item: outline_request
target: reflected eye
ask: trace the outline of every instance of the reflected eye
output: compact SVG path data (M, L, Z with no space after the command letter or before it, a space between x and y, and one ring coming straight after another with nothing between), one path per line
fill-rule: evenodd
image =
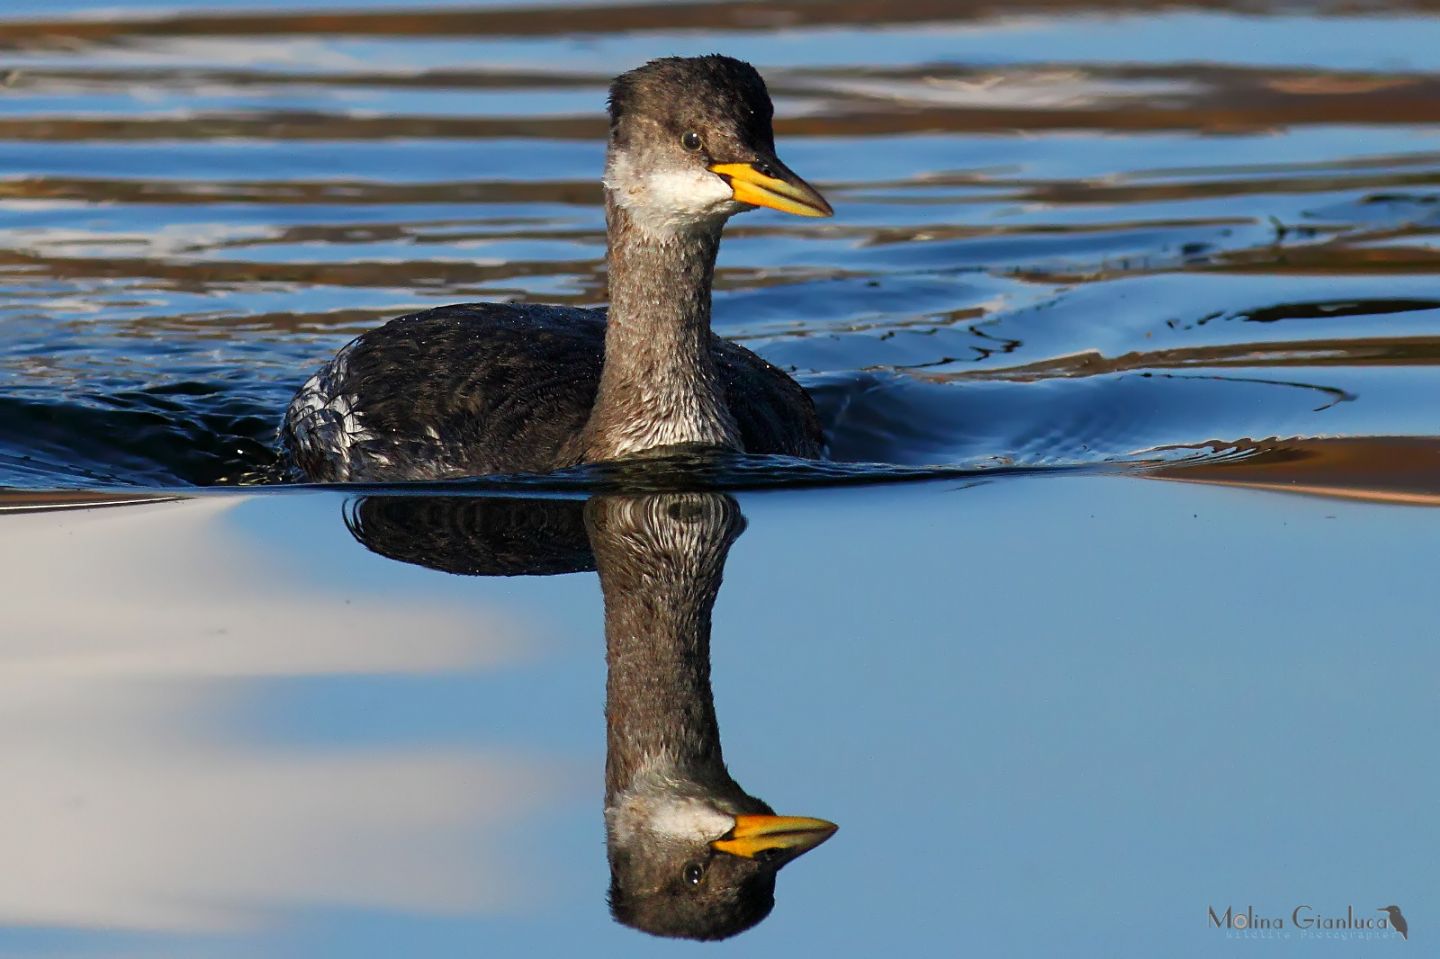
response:
M693 131L688 131L681 136L681 143L684 149L691 152L698 151L701 147L702 143L699 134Z
M683 876L686 882L691 885L699 885L703 877L704 871L703 867L697 863L691 863L686 865L683 872Z

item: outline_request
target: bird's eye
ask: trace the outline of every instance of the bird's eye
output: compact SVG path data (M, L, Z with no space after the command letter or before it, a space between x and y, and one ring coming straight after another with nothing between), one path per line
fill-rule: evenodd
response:
M698 151L701 147L702 143L700 135L694 131L686 131L681 138L681 143L684 149L691 152Z
M704 871L703 866L698 863L689 863L684 868L683 875L686 882L691 885L699 885L703 877Z

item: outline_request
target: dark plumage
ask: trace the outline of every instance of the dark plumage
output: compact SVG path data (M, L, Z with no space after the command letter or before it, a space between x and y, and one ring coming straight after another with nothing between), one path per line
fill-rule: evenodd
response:
M515 472L544 472L585 462L580 440L599 386L605 349L605 310L481 303L447 306L399 318L348 343L293 399L282 435L289 460L306 479L323 482L384 481ZM728 405L734 411L746 452L818 456L821 431L810 398L796 382L749 350L711 334L711 350ZM362 413L355 415L333 398L359 396ZM422 378L412 374L421 368L431 372Z
M635 851L619 846L611 846L611 883L608 898L612 916L620 923L657 936L703 940L725 939L746 931L770 915L775 905L776 869L756 861L721 855L710 861L700 889L692 886L682 873L687 862L684 856L665 855L653 846Z
M464 496L374 495L357 498L345 506L345 522L352 535L369 550L397 561L460 575L499 576L541 576L594 570L594 561L583 520L584 501L570 499Z
M812 403L799 385L749 351L710 333L711 285L721 231L730 216L761 205L809 216L830 216L829 204L774 156L772 108L763 80L750 65L724 56L655 60L614 80L610 96L611 127L605 175L610 305L608 311L533 305L465 304L402 317L353 341L297 391L281 427L282 452L296 477L319 481L388 481L513 472L538 472L670 446L697 445L805 457L821 456L824 441Z
M747 147L759 147L773 152L773 106L762 76L749 64L729 57L715 55L696 58L661 58L616 78L610 88L611 148L630 149L632 136L656 138L678 139L687 129L700 128L728 133L730 152L744 152Z

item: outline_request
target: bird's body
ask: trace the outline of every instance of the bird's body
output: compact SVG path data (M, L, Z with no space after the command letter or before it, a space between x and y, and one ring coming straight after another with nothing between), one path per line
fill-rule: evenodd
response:
M478 303L443 307L400 318L351 342L299 389L287 413L284 440L288 457L304 478L324 482L370 482L516 472L547 472L587 461L584 431L593 410L604 363L606 324L604 310ZM821 430L808 395L789 377L744 347L709 334L711 358L746 452L813 457L821 454ZM434 372L418 379L405 374L420 367ZM655 446L676 445L659 435Z
M657 60L616 79L610 94L611 129L605 174L609 311L537 305L464 304L407 316L358 337L301 387L286 412L280 433L282 452L297 478L321 481L389 481L548 470L674 446L703 446L814 458L823 452L823 437L811 400L794 381L744 348L717 338L710 330L711 290L721 231L730 216L761 205L812 217L831 215L824 199L775 157L768 92L753 67L725 56Z

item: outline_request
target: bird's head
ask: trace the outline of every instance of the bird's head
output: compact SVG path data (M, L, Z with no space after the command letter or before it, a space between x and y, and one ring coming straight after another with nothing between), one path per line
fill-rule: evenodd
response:
M607 813L611 873L610 908L617 921L655 935L699 939L718 939L733 936L765 918L773 908L776 874L782 866L828 839L838 827L825 820L774 815L764 803L749 797L738 803L702 797L671 798L631 801ZM736 811L738 805L754 811Z
M824 197L780 161L775 152L772 124L773 109L764 81L751 65L732 58L713 55L696 58L668 58L652 61L615 79L610 90L610 132L605 182L614 202L627 210L633 221L656 232L718 227L732 214L763 206L802 216L830 217L833 212Z

